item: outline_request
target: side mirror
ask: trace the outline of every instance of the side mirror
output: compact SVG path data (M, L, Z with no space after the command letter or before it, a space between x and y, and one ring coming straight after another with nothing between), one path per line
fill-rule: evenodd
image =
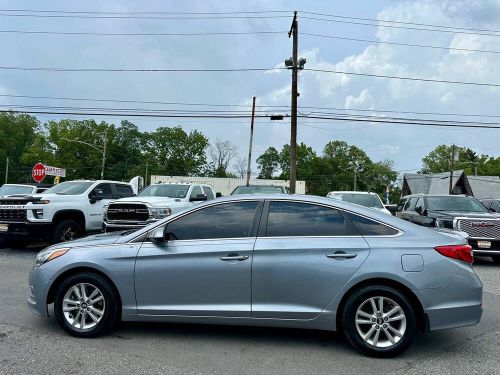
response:
M149 234L148 239L152 242L161 242L165 240L165 233L166 227L162 226L158 227L154 230L154 231Z
M222 193L220 192L216 192L216 198L222 197Z
M90 196L89 197L90 203L92 203L92 204L103 199L103 196L104 194L102 189L94 189Z
M199 194L195 197L190 197L189 201L191 202L206 201L207 201L207 195L203 194Z
M496 209L493 208L489 208L489 211L492 212L496 213Z

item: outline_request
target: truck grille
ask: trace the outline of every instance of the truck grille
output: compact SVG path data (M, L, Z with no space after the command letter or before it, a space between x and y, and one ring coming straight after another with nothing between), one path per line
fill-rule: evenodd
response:
M127 221L138 222L147 221L149 218L149 212L147 207L143 204L120 204L110 204L107 211L107 219L111 221Z
M26 210L18 209L9 209L5 210L0 208L0 221L13 221L17 222L26 220Z
M461 231L467 232L471 238L479 238L500 239L500 219L483 219L479 218L475 219L470 218L466 218L462 219L457 219L457 229Z

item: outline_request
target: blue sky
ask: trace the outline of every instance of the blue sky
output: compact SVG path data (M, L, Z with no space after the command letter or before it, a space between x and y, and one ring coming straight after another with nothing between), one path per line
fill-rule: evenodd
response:
M0 1L0 9L50 9L76 11L142 12L147 11L182 12L210 12L290 10L290 17L265 19L170 20L0 17L0 30L27 30L117 32L188 32L213 32L288 31L293 9L348 16L500 30L500 1L485 0L343 1L279 1L118 1L73 3L22 1ZM291 55L291 43L286 34L194 37L130 36L126 37L41 35L0 33L1 66L97 67L110 68L203 68L276 67ZM190 73L29 72L0 70L0 94L194 103L250 104L252 95L257 97L257 105L289 105L290 72ZM299 106L335 107L341 109L363 109L374 115L384 110L500 115L498 106L499 88L401 81L309 72L301 72ZM320 38L300 34L299 55L307 58L306 67L366 73L420 77L437 79L500 83L499 54L429 49ZM500 154L499 130L454 129L361 123L327 122L299 120L298 141L312 146L319 154L328 140L340 139L363 148L373 160L393 159L397 170L414 170L421 167L421 158L438 145L454 143L471 147L478 152L495 156ZM459 48L499 50L500 37L430 32L310 20L299 13L299 32L402 43L425 44ZM182 125L186 130L199 129L211 139L222 138L237 144L243 157L247 155L249 123L245 120L174 120L128 118L143 130L152 130L156 127ZM280 147L289 141L289 124L262 119L255 122L254 157L270 146ZM1 97L0 104L92 106L123 107L123 104L86 103ZM158 109L160 105L130 104L134 107ZM479 120L475 117L453 117L462 121ZM101 118L119 124L119 118ZM498 121L494 118L480 118L479 121ZM42 121L55 116L39 116Z

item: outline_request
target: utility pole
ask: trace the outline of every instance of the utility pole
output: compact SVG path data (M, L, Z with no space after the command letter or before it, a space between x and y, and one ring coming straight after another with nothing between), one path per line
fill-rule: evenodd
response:
M355 168L354 173L354 187L353 191L356 191L357 183L357 172Z
M101 176L101 180L105 179L104 178L105 160L106 156L107 140L107 130L106 130L103 137L103 154L102 163Z
M250 137L249 146L248 161L246 179L246 186L249 186L249 182L251 173L252 147L253 140L254 122L255 108L256 98L254 95L253 99L252 110L251 118Z
M453 143L452 148L451 156L450 171L449 192L450 195L452 195L453 187L453 175L455 160L455 146Z
M146 161L145 177L145 186L147 186L148 169L148 161Z
M297 134L297 113L298 85L298 29L297 12L295 11L290 30L288 36L293 38L292 43L292 72L291 95L291 128L290 151L290 193L294 194L296 189L296 167L297 163L296 156Z
M8 178L9 166L9 157L6 158L6 162L5 179L5 184L9 183L8 182Z

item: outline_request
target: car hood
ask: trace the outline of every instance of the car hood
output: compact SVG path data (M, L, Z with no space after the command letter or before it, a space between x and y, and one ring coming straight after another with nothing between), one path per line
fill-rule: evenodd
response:
M132 197L122 198L112 203L144 203L152 206L159 207L161 206L168 207L168 205L174 203L181 202L181 199L177 198L164 197L154 196L147 196L143 197L137 196Z
M469 218L488 219L496 219L500 217L500 215L489 213L476 213L472 212L454 211L430 211L427 216L437 218L448 218L465 217Z
M116 242L121 238L124 231L118 231L120 232L102 233L93 235L73 240L58 244L58 247L86 247L102 245L112 244Z

